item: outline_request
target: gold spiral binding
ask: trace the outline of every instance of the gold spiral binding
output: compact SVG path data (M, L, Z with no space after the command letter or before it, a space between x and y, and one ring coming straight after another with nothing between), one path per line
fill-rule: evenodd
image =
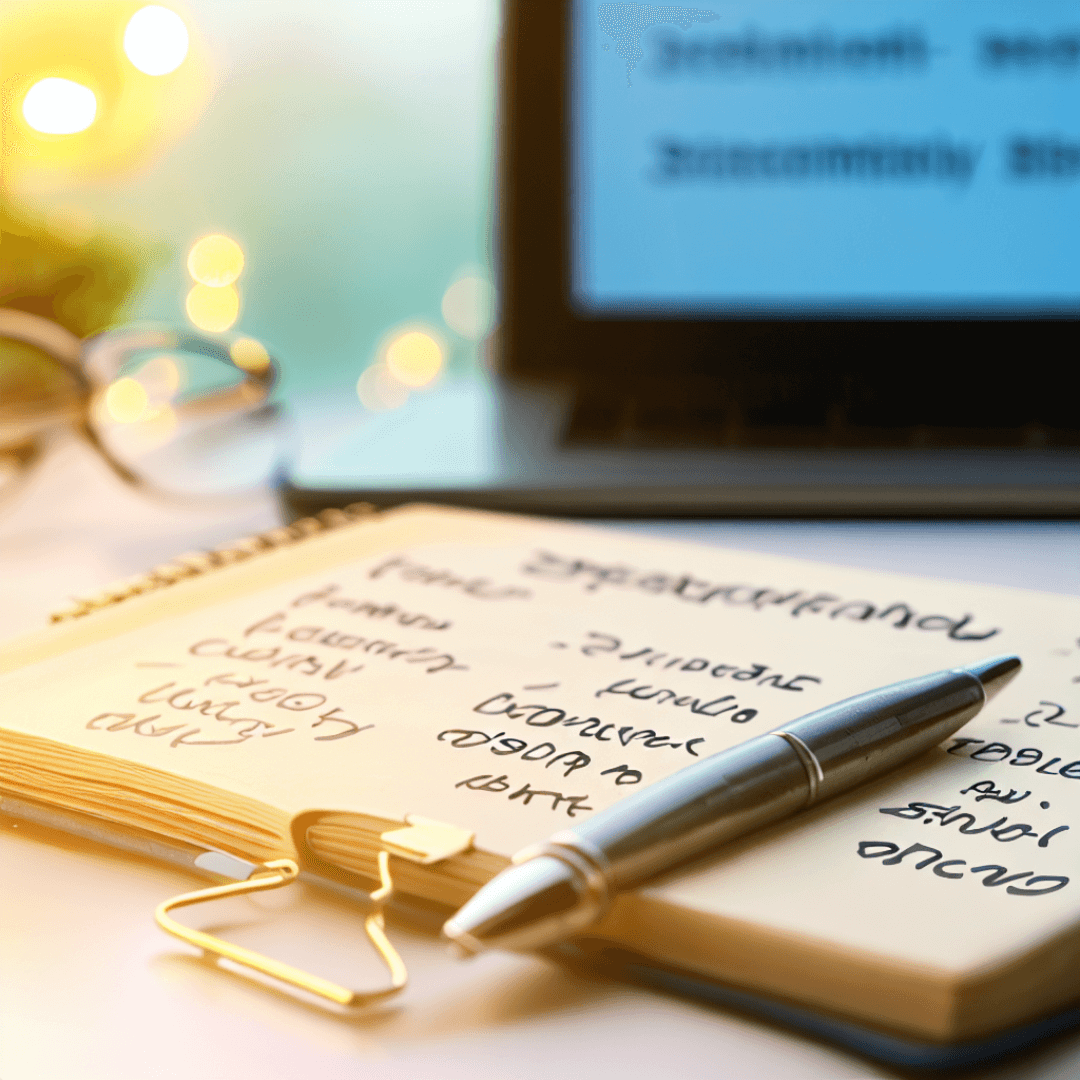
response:
M315 515L247 537L217 548L183 554L146 572L113 584L91 597L76 600L72 606L50 614L50 622L57 623L79 618L111 606L137 595L166 588L180 581L200 576L213 570L300 542L310 537L354 523L377 513L377 508L370 503L358 502L341 509L327 508Z

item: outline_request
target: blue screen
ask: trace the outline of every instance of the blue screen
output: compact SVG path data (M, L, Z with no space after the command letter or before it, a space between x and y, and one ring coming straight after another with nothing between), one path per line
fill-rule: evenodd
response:
M571 28L571 276L574 305L587 316L651 313L669 317L805 315L1075 315L1080 307L1080 4L1075 0L756 0L698 8L575 0Z

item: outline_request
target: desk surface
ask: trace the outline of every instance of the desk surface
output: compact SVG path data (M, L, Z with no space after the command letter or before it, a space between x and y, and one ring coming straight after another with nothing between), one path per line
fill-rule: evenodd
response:
M633 1077L825 1080L908 1075L741 1016L624 986L584 979L539 960L501 954L456 964L430 936L399 930L395 933L414 980L398 1003L359 1019L343 1020L285 998L242 977L211 969L192 952L156 930L151 913L161 899L192 888L192 879L169 869L7 822L0 826L0 1079L5 1080L194 1080L291 1080L300 1076L331 1080L362 1075L373 1080L534 1080ZM188 549L219 543L277 522L270 498L231 508L192 509L153 504L126 489L77 443L63 444L0 517L0 636L31 628L66 601ZM1079 526L1069 523L726 522L619 525L640 532L845 563L1080 594ZM292 958L358 986L378 979L350 911L323 896L240 901L225 917L253 923L233 938L258 947L263 931L298 951ZM1080 1033L1055 1040L1036 1053L967 1076L981 1080L1063 1080L1080 1075Z

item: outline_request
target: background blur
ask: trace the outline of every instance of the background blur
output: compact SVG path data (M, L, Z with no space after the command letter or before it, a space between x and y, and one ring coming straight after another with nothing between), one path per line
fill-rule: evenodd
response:
M280 393L300 421L281 495L291 514L362 496L382 503L419 496L543 513L1075 514L1076 410L1044 377L1015 376L1017 362L1075 352L1075 260L1068 257L1080 148L1067 126L1076 114L1074 0L875 3L783 0L721 4L727 38L708 28L711 12L658 5L506 4L500 123L500 381L484 377L495 299L492 281L498 0L0 0L1 200L43 214L46 225L4 228L0 304L55 318L81 337L117 320L179 322L243 337L249 365L267 361L260 341L282 362ZM235 489L227 431L183 433L172 414L205 386L188 371L168 379L149 356L109 375L102 416L145 447L123 460L137 474L152 455L187 457L189 474ZM649 179L657 131L697 155L752 139L852 163L827 177ZM755 42L760 19L777 41L849 41L885 57L883 70L836 69L665 72L655 58ZM572 271L583 241L602 242L615 277L667 267L662 313L617 290L595 311L583 311ZM868 160L950 160L939 132L953 132L979 182L863 168ZM109 284L126 309L101 302L101 318L72 318L72 281ZM607 185L589 197L591 173L570 170L583 138ZM0 343L0 399L7 369L29 370L27 350ZM806 244L796 285L787 249L795 237L832 236L841 244ZM586 85L574 73L571 45L589 44L596 80ZM786 295L809 279L823 303L808 314ZM751 275L742 254L758 231L769 238ZM934 276L948 251L961 304ZM223 451L213 468L189 451L197 437ZM631 49L651 57L626 86ZM640 212L659 229L626 228ZM988 285L970 267L998 267ZM38 264L66 262L47 281ZM904 263L902 297L889 274Z
M3 83L3 188L9 200L44 211L50 225L75 239L106 229L158 247L124 317L227 328L261 339L282 360L284 396L313 405L333 401L338 416L393 407L418 388L477 370L477 346L491 319L490 263L492 128L497 7L495 0L193 0L149 6L136 0L5 0L0 7L0 77ZM241 274L227 285L229 274L193 279L187 257L196 240L217 233L234 240L244 254ZM90 126L72 131L96 107ZM58 99L44 94L63 80Z

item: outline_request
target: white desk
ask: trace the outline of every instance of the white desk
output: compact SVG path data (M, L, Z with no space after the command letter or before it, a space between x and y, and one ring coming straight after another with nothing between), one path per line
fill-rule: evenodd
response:
M454 963L435 940L417 933L395 933L414 980L397 1003L359 1019L341 1020L209 966L155 928L151 911L161 899L193 887L192 877L8 822L0 827L0 1074L1 1080L335 1080L360 1076L373 1080L534 1080L633 1077L821 1080L908 1075L741 1016L619 985L589 981L535 959L493 954L467 964ZM86 593L190 548L220 543L276 522L269 498L240 509L194 510L155 506L127 489L75 443L51 457L18 500L0 510L0 633L6 635L40 624L68 595ZM715 523L622 525L636 530L853 564L1080 593L1079 527L1071 524ZM281 910L281 900L237 901L255 921L253 945L268 919L278 946L294 930L296 959L359 986L378 977L364 951L353 912L323 897L303 896ZM1080 1075L1080 1033L1055 1040L1038 1052L968 1076L982 1080L1066 1080Z

